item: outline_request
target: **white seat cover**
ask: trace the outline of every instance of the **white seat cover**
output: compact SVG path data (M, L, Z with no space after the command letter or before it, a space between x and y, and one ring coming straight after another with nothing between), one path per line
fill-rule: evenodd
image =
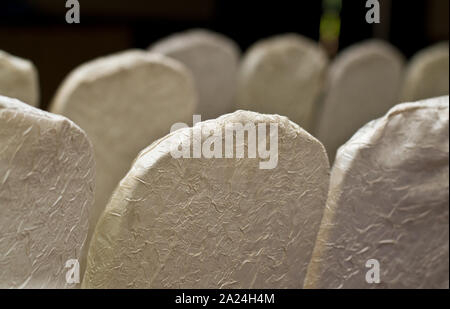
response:
M89 250L87 270L83 282L84 288L301 288L324 209L328 187L329 171L328 159L322 145L304 130L284 117L239 111L195 126L194 131L201 125L212 130L222 130L228 124L278 124L278 130L270 131L271 140L274 132L278 132L278 165L272 169L260 169L260 158L223 159L219 158L173 158L170 152L179 145L191 139L193 128L181 129L156 142L139 155L129 173L120 183L98 224ZM244 143L245 149L249 145L248 140Z
M253 45L245 55L242 63L239 77L237 107L262 113L279 114L288 118L308 131L312 130L318 99L323 87L328 60L325 50L314 41L296 34L286 34L263 40Z
M358 131L353 138L339 149L331 176L328 202L305 284L309 288L448 288L449 280L449 114L449 96L425 101L397 105L385 116L369 123ZM373 268L366 268L366 262L372 259L378 260L380 284L369 284L366 280L367 272Z
M237 82L237 76L240 53L238 46L230 39L220 34L205 30L200 29L197 29L175 34L156 43L150 47L150 52L160 53L182 62L193 74L199 96L199 103L196 113L202 116L203 120L212 119L233 111L235 101Z
M0 95L18 99L32 106L39 106L39 83L37 70L32 62L9 54L1 50L0 51Z
M0 288L66 288L78 286L66 281L66 261L74 259L81 263L85 260L87 249L86 243L89 224L89 214L94 202L95 168L93 149L84 132L72 122L64 117L39 110L16 100L0 96L0 256Z
M408 66L403 88L402 100L406 102L419 100L446 95L449 95L449 46L447 41L427 48L417 53L411 60Z
M97 167L95 202L91 220L90 236L93 232L97 220L115 188L131 166L132 162L139 152L149 144L168 133L173 123L191 120L196 104L196 95L192 78L182 64L161 55L153 55L144 51L132 50L98 59L82 65L69 75L58 90L51 107L51 111L68 117L85 130L94 145Z
M325 145L330 160L334 161L337 149L343 144L361 127L368 122L384 115L391 108L398 103L403 74L404 60L400 53L393 47L384 42L376 40L370 40L352 46L338 55L330 67L330 72L325 91L316 129L316 137Z

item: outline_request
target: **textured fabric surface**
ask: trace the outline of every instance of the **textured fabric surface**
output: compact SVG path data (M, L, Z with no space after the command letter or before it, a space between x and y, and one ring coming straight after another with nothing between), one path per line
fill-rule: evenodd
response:
M73 123L64 117L47 113L15 100L0 96L0 288L62 288L75 286L66 283L66 261L70 259L78 259L80 263L85 257L87 249L85 245L89 226L88 221L94 198L95 168L93 149L84 132Z
M91 61L83 65L70 74L62 84L52 104L51 111L68 117L84 129L93 142L97 165L97 173L95 203L91 219L90 236L92 233L99 216L104 209L114 189L130 168L133 160L140 151L157 139L166 135L174 123L191 121L197 100L192 78L183 65L161 55L152 55L144 51L132 50Z
M87 268L82 285L86 288L301 288L312 252L326 200L329 177L328 160L323 146L304 130L284 117L239 111L197 125L193 128L181 129L156 142L140 153L126 177L120 183L98 224L89 249ZM223 129L227 123L278 123L279 148L278 166L271 170L259 170L259 159L246 157L242 159L174 159L171 155L171 150L191 138L192 132L200 125L212 130Z
M355 136L339 149L332 171L327 205L311 263L309 267L305 286L309 288L448 288L449 284L449 96L420 102L400 104L390 110L386 116L371 122L359 130ZM366 279L366 262L374 258L380 263L380 284L367 284Z

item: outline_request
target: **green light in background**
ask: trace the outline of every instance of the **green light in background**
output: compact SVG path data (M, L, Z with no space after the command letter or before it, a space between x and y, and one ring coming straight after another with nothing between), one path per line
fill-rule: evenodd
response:
M341 28L341 21L340 14L342 6L342 0L322 0L323 13L321 18L320 25L320 41L325 47L328 51L330 55L334 55L337 51Z
M340 16L334 13L326 13L322 15L322 16L320 24L320 39L321 41L326 40L326 41L333 40L338 40L340 35L340 27L341 25Z

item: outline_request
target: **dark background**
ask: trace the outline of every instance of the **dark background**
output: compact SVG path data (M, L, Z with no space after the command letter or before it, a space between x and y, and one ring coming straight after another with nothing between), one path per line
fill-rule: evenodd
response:
M81 24L67 24L65 20L65 0L0 0L0 49L23 58L31 59L39 69L41 88L41 107L46 108L56 89L65 76L78 65L93 58L130 48L147 48L149 44L174 32L200 27L208 28L225 34L235 40L244 51L257 40L273 35L288 32L296 32L319 41L319 27L322 14L322 0L271 1L195 0L128 0L124 1L106 0L79 0L81 11ZM381 5L381 24L373 26L366 23L365 18L366 13L365 0L342 0L340 49L365 39L375 37L387 40L397 47L408 57L426 46L449 38L449 0L379 0Z

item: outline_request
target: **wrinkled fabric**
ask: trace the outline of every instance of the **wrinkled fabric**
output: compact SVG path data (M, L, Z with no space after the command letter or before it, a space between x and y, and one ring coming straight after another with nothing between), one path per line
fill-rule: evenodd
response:
M309 288L448 288L449 281L449 96L418 102L401 104L391 109L387 115L364 126L345 144L339 149L331 174L330 189L326 209L305 284ZM379 262L380 284L369 284L366 280L368 269L365 264L373 258Z
M153 55L144 51L130 50L91 61L74 70L61 85L51 105L51 111L65 116L77 123L87 134L93 143L97 165L96 187L94 208L91 214L90 238L100 215L108 202L114 190L129 169L133 160L141 150L159 138L169 133L171 127L174 123L190 121L197 102L197 98L192 77L182 64L161 55Z
M75 259L80 263L85 260L87 250L86 241L89 224L89 213L93 205L95 180L95 165L92 147L84 132L69 119L42 111L15 100L0 96L0 288L72 288L80 285L66 283L66 260Z
M171 150L191 138L193 128L181 129L160 140L141 152L127 176L120 183L98 224L89 249L88 264L83 283L84 288L301 288L315 241L326 200L329 180L329 164L324 148L316 139L285 117L239 111L200 124L212 129L222 128L228 123L278 123L279 145L278 165L275 169L259 170L259 159L246 157L242 159L176 159L171 156Z

